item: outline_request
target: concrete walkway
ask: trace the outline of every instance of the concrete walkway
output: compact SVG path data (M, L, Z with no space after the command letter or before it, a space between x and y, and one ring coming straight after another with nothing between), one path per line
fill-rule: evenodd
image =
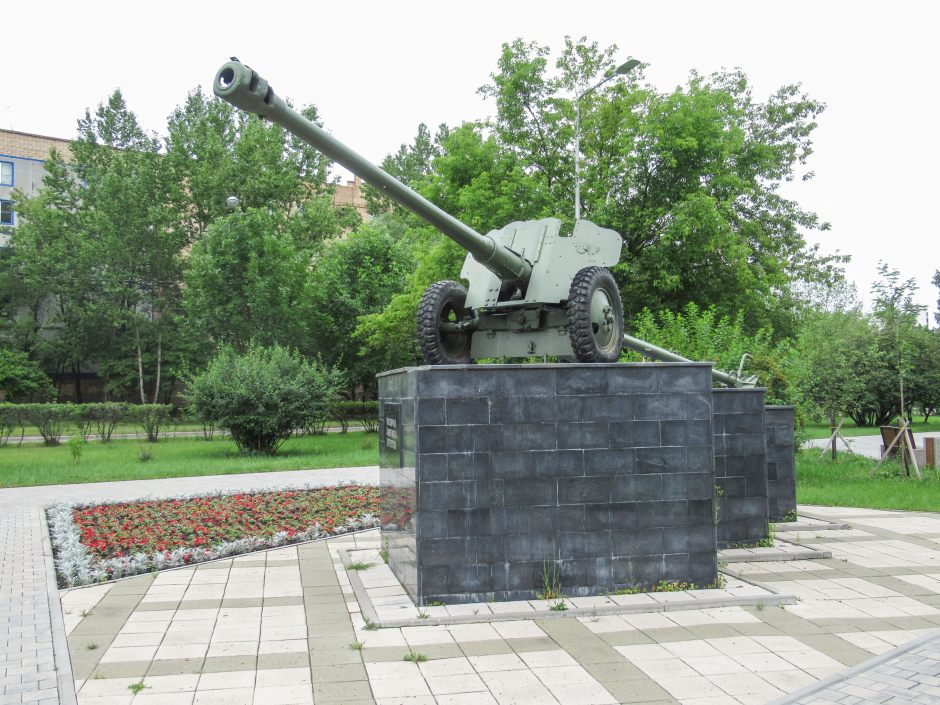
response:
M258 705L497 705L611 705L618 702L651 705L755 705L789 697L802 704L839 703L935 703L940 655L940 592L940 514L804 506L800 531L778 530L777 537L833 554L829 559L729 563L725 568L738 577L800 599L793 604L674 610L672 593L617 597L650 603L649 611L574 617L548 610L510 621L494 618L466 623L374 629L364 620L342 556L375 562L381 539L374 531L63 592L61 609L45 547L41 507L51 502L134 498L221 489L245 489L377 481L377 468L355 468L0 490L0 704L77 702L83 705L210 705L214 703ZM354 574L368 583L372 602L401 603L400 591L381 570L371 577L368 568ZM904 653L888 653L925 636L931 638ZM886 659L847 673L879 654ZM820 521L848 524L848 529L829 528Z
M103 483L0 489L0 705L74 703L75 695L64 636L63 617L56 592L52 560L48 553L43 508L57 502L73 502L125 500L149 496L163 496L224 490L261 489L287 486L330 485L346 482L378 483L378 469L374 467L242 474Z
M381 537L374 531L127 580L107 586L71 590L63 598L80 705L241 703L249 705L612 705L619 702L652 705L757 705L802 692L800 703L817 703L801 690L928 634L936 634L940 625L940 514L815 507L806 509L799 532L778 531L779 538L833 553L830 559L728 563L728 571L799 599L795 604L676 610L677 593L620 596L613 599L649 603L647 610L576 617L537 608L525 618L500 619L497 603L446 608L474 616L472 622L374 629L363 616L352 582L365 582L375 605L410 607L377 556ZM916 671L904 670L912 688L928 684L940 655L925 646ZM859 697L847 689L839 703L885 702ZM354 562L371 563L374 569L346 570Z

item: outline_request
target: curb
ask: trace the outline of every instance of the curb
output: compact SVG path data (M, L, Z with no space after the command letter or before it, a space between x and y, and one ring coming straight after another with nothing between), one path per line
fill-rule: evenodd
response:
M796 604L797 600L794 596L781 593L736 575L734 577L772 592L765 596L730 598L692 598L686 601L658 602L654 604L614 605L589 608L571 608L561 611L544 610L478 615L465 615L445 617L381 621L357 572L347 570L346 572L363 617L381 628L393 628L427 626L439 626L526 620L535 620L605 616L610 615L652 613L757 605L772 606ZM337 553L344 567L350 562L347 549L338 549Z
M770 702L766 705L789 705L796 702L804 697L828 688L834 684L846 681L857 675L862 674L926 643L938 639L938 633L925 635L885 653L851 667L843 672L823 679Z
M43 535L43 553L46 581L48 607L50 615L54 660L56 671L58 698L59 705L77 705L77 697L68 647L66 631L60 597L57 584L57 577L53 558L51 540L44 508L39 507L34 510L39 514Z

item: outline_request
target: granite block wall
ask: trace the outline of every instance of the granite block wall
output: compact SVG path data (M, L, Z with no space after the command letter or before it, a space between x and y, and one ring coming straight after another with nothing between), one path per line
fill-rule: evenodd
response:
M768 537L768 496L767 455L765 432L765 389L714 389L713 394L713 418L715 458L715 479L718 490L718 520L717 533L719 547L725 547L736 544L757 542Z
M771 521L780 521L789 514L796 511L796 472L795 467L794 406L767 406L765 411L768 487L768 500L769 516Z
M417 602L530 599L542 590L545 571L556 572L563 592L569 596L597 594L623 587L647 587L662 580L711 584L717 578L711 376L707 363L648 364L482 365L408 368L379 375L381 451L382 525L392 568Z

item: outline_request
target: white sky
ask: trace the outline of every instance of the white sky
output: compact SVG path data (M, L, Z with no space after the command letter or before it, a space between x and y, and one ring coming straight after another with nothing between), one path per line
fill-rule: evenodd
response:
M146 128L162 133L170 113L198 83L208 87L218 66L235 55L269 79L277 92L299 104L316 103L329 130L375 162L413 138L419 122L456 124L490 115L495 107L475 93L495 68L501 44L520 36L559 49L566 34L620 46L622 58L632 55L649 63L646 78L663 91L683 83L692 67L705 74L722 67L742 67L762 99L784 83L801 82L810 95L828 104L814 137L815 151L809 165L817 178L788 187L787 193L832 224L832 231L818 235L822 250L853 255L846 271L866 299L880 258L918 281L920 302L936 311L937 291L929 281L940 265L935 171L940 163L937 39L940 5L930 1L854 2L788 0L784 2L681 2L513 1L417 2L226 2L51 2L7 2L0 18L5 66L0 108L1 127L62 137L74 137L76 119L119 86Z

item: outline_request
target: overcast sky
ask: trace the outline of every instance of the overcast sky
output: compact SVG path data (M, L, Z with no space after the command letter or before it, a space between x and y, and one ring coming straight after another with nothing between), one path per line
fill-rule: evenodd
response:
M919 301L936 311L937 291L929 281L940 265L936 173L940 160L938 117L937 2L852 2L788 0L784 2L631 2L474 0L462 2L231 2L51 2L7 2L2 13L5 67L0 108L1 127L61 137L74 137L76 119L119 86L146 128L163 134L167 116L196 85L209 86L217 68L232 55L250 64L296 104L316 103L329 130L375 162L412 139L420 122L456 124L490 115L495 109L475 92L494 69L502 43L521 37L559 48L566 34L619 46L622 58L632 55L649 64L646 79L665 92L684 82L691 68L705 74L722 67L742 67L762 99L787 82L801 82L811 96L828 104L814 137L815 151L809 165L817 178L788 188L787 193L831 223L832 231L818 235L821 251L851 254L847 272L866 300L880 258L919 283Z

